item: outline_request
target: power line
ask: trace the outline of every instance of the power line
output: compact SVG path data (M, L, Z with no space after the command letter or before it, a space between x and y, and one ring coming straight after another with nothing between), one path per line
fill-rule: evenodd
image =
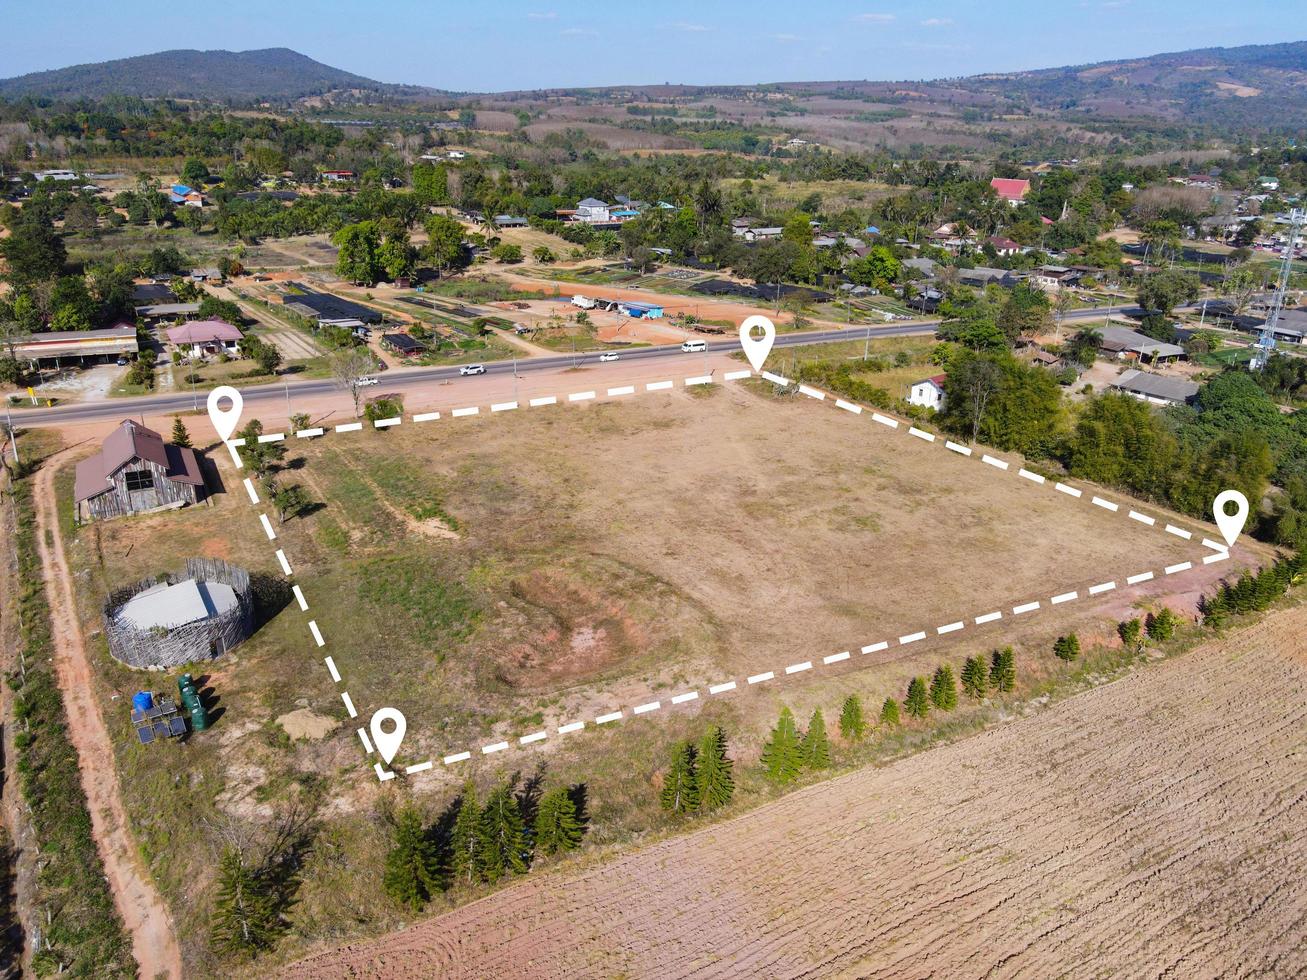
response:
M1275 330L1283 307L1296 250L1299 234L1305 221L1305 211L1299 207L1290 211L1290 228L1287 242L1283 251L1277 286L1271 309L1256 345L1257 352L1250 364L1250 369L1259 371L1265 368L1276 345Z

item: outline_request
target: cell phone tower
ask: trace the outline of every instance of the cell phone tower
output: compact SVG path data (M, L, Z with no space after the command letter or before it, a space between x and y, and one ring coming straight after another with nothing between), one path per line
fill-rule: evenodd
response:
M1276 345L1275 330L1284 302L1300 233L1304 223L1305 213L1302 208L1295 208L1290 213L1290 228L1287 242L1283 251L1277 286L1274 296L1272 306L1256 345L1256 354L1250 362L1250 369L1258 371L1264 369Z

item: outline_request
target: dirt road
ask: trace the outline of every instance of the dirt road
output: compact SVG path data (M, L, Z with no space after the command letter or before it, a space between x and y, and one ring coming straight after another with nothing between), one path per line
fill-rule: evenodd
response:
M77 615L59 525L53 478L59 463L76 450L66 450L49 459L37 475L35 494L39 530L37 542L48 593L53 630L56 675L64 698L71 740L78 754L82 782L92 822L92 829L116 906L130 936L140 977L181 977L181 959L170 916L148 875L141 869L121 798L112 745L94 697L94 680Z
M283 974L292 977L629 977L1226 976L1301 976L1307 973L1307 949L1300 940L1307 913L1307 752L1307 607L1279 612L1253 628L972 739L818 785L728 822L583 870L540 877L384 939L310 957Z

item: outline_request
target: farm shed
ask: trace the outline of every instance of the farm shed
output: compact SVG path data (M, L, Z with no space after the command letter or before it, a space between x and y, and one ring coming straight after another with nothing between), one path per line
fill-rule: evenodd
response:
M414 338L406 334L397 333L383 334L380 342L382 347L392 351L402 356L415 356L421 354L425 349L424 345Z
M204 496L205 484L198 454L191 448L165 443L159 434L132 420L125 420L104 441L100 452L78 463L75 476L75 503L78 520L102 520L172 506L177 507L198 502Z

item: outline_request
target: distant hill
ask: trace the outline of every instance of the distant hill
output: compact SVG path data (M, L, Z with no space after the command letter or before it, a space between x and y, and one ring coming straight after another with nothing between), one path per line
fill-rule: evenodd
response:
M396 94L416 93L424 90L379 82L323 64L285 47L238 52L225 51L173 50L99 63L74 66L0 80L0 98L31 96L61 99L98 98L115 95L225 102L246 102L258 100L287 101L342 91Z

